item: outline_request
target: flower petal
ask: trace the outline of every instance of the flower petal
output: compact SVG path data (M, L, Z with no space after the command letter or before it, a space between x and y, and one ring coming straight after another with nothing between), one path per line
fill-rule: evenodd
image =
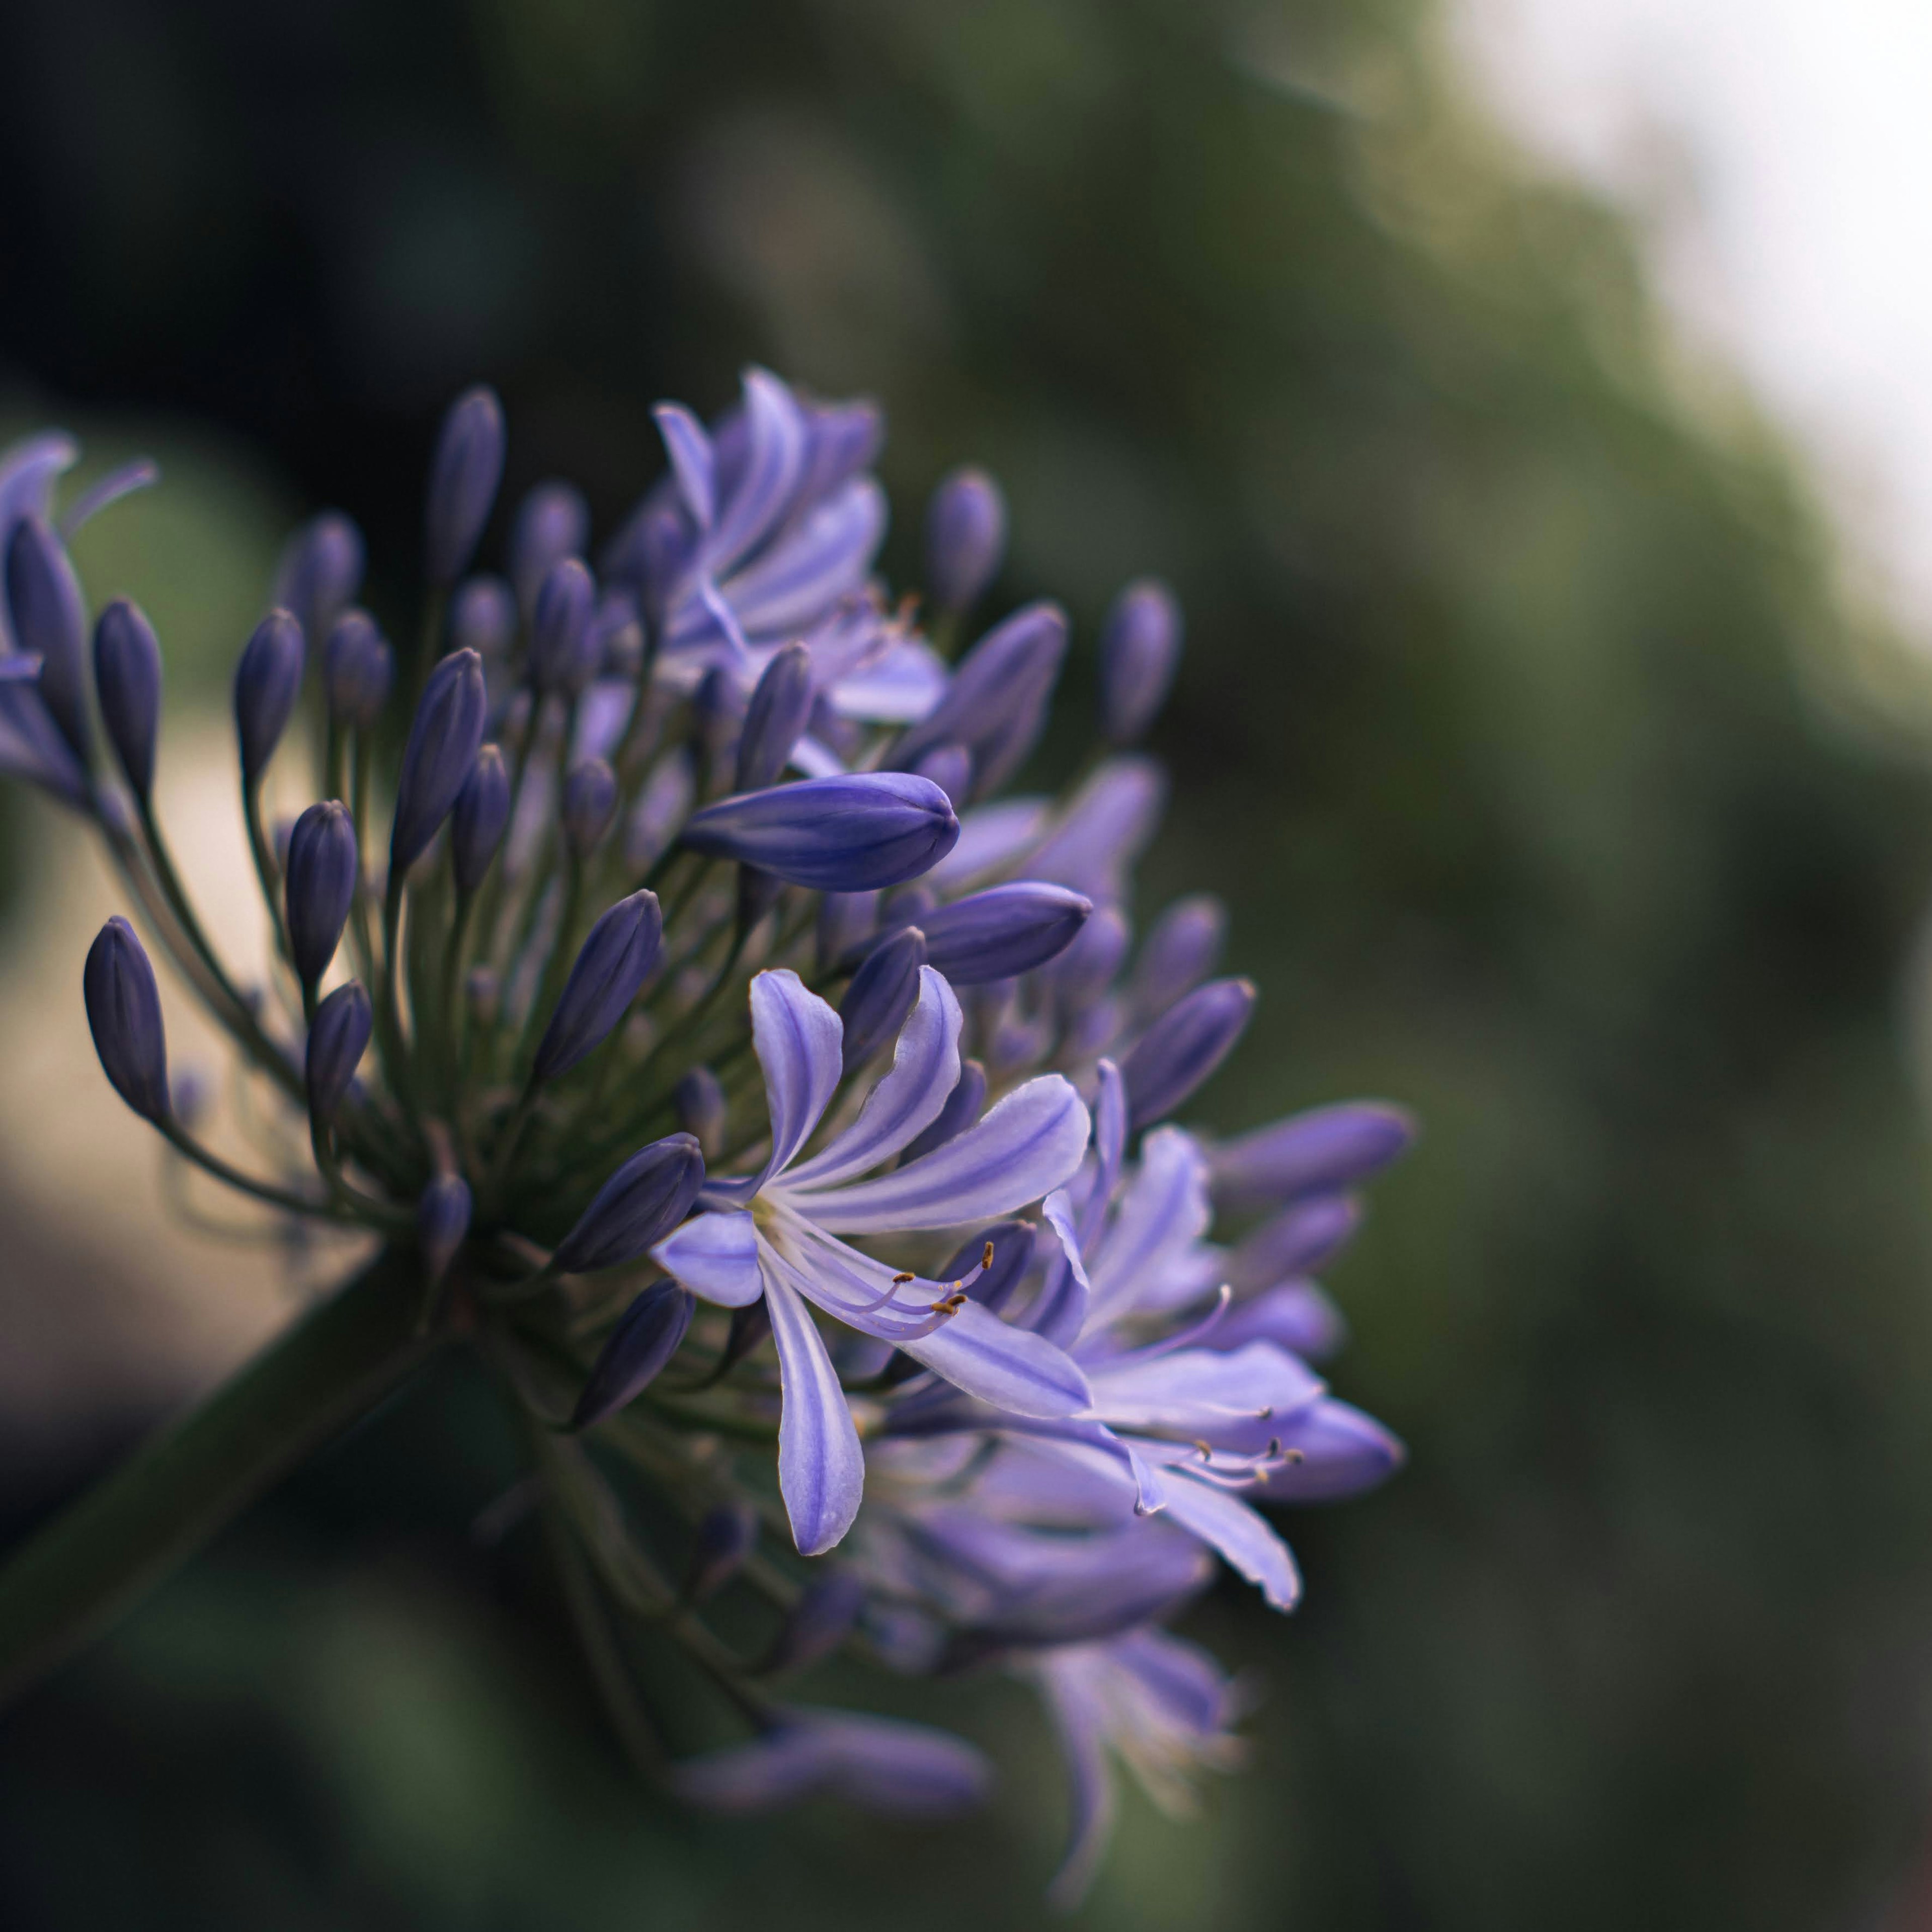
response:
M1050 1885L1048 1898L1056 1909L1067 1912L1078 1905L1088 1889L1112 1832L1115 1809L1115 1786L1106 1748L1106 1713L1090 1673L1080 1669L1076 1658L1048 1652L1042 1657L1040 1677L1069 1774L1069 1843L1063 1862Z
M1166 1128L1147 1136L1138 1166L1088 1261L1094 1281L1096 1313L1111 1318L1128 1313L1165 1310L1196 1298L1203 1291L1210 1257L1191 1268L1192 1252L1207 1230L1210 1218L1206 1157L1192 1138L1179 1129Z
M650 1257L694 1294L716 1305L738 1308L755 1302L764 1288L759 1271L758 1234L751 1214L745 1212L712 1212L698 1214L652 1249Z
M1069 1082L1055 1074L1034 1079L1004 1097L973 1127L891 1174L819 1194L788 1190L791 1203L823 1228L837 1232L878 1232L942 1228L1008 1214L1060 1186L1078 1166L1090 1128L1086 1108Z
M833 496L812 507L794 527L723 587L748 634L755 638L794 636L812 628L836 603L862 589L886 527L886 509L884 492L867 477L852 479Z
M690 411L677 404L660 404L652 412L672 466L680 497L693 520L700 530L709 530L715 514L715 466L711 438Z
M1066 1191L1060 1189L1046 1198L1042 1211L1058 1238L1062 1255L1027 1314L1028 1324L1060 1346L1071 1346L1086 1327L1091 1296L1090 1284L1085 1268Z
M937 1118L960 1077L958 1041L963 1020L958 1002L945 979L930 966L920 968L917 998L900 1030L891 1067L868 1096L856 1120L823 1151L786 1173L781 1184L788 1191L796 1186L826 1187L865 1173L897 1154Z
M1282 1612L1294 1609L1300 1594L1300 1580L1291 1552L1266 1522L1240 1496L1189 1478L1183 1468L1168 1472L1174 1478L1166 1484L1166 1515L1214 1548L1236 1572L1259 1586L1270 1606Z
M807 989L795 973L786 968L761 971L752 981L750 992L754 1048L763 1072L772 1132L772 1147L758 1184L783 1171L814 1131L842 1078L842 1024L835 1009ZM704 1198L731 1198L728 1183L711 1186Z
M1042 1336L1006 1324L976 1303L969 1302L927 1337L902 1344L905 1352L970 1395L1013 1414L1048 1418L1072 1416L1091 1403L1086 1378L1072 1360Z
M818 1556L838 1544L856 1516L862 1493L863 1459L856 1426L823 1340L806 1304L776 1270L766 1269L765 1296L780 1363L782 1400L779 1436L778 1480L798 1549L804 1556Z
M934 1728L839 1712L785 1712L775 1728L748 1742L703 1754L674 1767L673 1786L687 1802L726 1814L746 1814L776 1808L824 1790L874 1811L901 1816L937 1816L981 1802L992 1780L990 1767L982 1754L962 1741Z
M704 553L708 568L720 575L728 572L770 533L790 509L805 460L807 429L802 412L788 387L770 372L753 367L743 376L746 441L743 462L718 510Z
M1096 1415L1115 1428L1205 1440L1228 1446L1262 1447L1287 1418L1321 1399L1326 1385L1296 1358L1269 1342L1256 1341L1227 1354L1204 1348L1182 1349L1171 1354L1138 1353L1088 1366Z

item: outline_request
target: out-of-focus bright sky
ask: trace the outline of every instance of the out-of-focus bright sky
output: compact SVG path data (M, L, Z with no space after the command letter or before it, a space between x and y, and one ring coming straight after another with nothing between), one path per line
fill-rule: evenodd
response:
M1932 651L1932 0L1449 0L1451 32L1479 92L1526 142L1646 213L1660 283L1691 345L1726 355L1813 457L1846 538L1848 560L1862 584L1887 600L1916 640Z

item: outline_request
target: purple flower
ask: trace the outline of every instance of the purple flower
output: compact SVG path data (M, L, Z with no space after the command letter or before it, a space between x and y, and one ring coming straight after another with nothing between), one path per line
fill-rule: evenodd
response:
M1414 1117L1404 1109L1381 1102L1354 1102L1310 1110L1216 1146L1210 1159L1216 1201L1232 1210L1281 1204L1311 1196L1340 1192L1370 1177L1406 1152L1417 1134Z
M1088 1406L1086 1380L1058 1349L1042 1338L1007 1326L967 1298L962 1286L900 1271L837 1238L842 1234L884 1235L952 1226L1008 1214L1058 1186L1076 1167L1089 1132L1085 1108L1066 1081L1050 1075L1017 1088L976 1124L930 1153L870 1180L860 1178L896 1156L938 1116L959 1078L960 1008L942 977L927 967L891 1064L854 1120L815 1156L799 1158L842 1081L842 1026L838 1014L788 971L762 972L752 983L753 1034L771 1114L771 1151L757 1174L706 1179L700 1215L654 1250L654 1258L700 1298L734 1308L764 1298L779 1354L784 1398L779 1445L779 1481L800 1550L816 1555L839 1541L857 1512L863 1460L851 1414L808 1305L905 1352L962 1389L1017 1414L1067 1416Z

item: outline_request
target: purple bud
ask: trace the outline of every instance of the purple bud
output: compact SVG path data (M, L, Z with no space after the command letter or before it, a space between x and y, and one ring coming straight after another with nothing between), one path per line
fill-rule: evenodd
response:
M982 795L998 782L1029 749L1061 667L1067 644L1066 619L1058 605L1039 602L1021 609L980 639L961 660L940 703L923 722L909 728L894 750L894 763L902 768L913 766L943 744L957 743L974 754L976 792Z
M158 1125L170 1117L165 1038L155 976L144 950L128 922L118 916L109 919L88 951L83 971L83 996L90 1028L102 1066L118 1094L135 1113Z
M440 662L429 675L403 753L393 820L390 861L392 888L430 843L470 774L482 741L488 704L481 658L472 650L454 652Z
M1127 746L1142 736L1166 699L1178 663L1184 626L1180 608L1169 589L1156 580L1143 579L1130 584L1120 593L1105 620L1100 640L1100 703L1103 731L1115 746Z
M928 781L904 772L854 774L800 781L730 798L694 813L683 831L682 842L692 850L756 866L794 884L847 893L903 883L930 869L957 842L959 823L944 793Z
M698 1523L694 1533L691 1562L683 1592L686 1601L694 1605L705 1602L734 1576L755 1545L758 1532L758 1514L748 1503L735 1502L719 1504L706 1511Z
M296 531L284 551L275 582L274 604L290 611L302 626L305 638L324 635L336 615L352 602L362 586L364 567L364 542L358 526L343 512L329 510L317 515Z
M846 1713L792 1712L781 1714L781 1722L748 1743L710 1751L674 1767L671 1789L688 1803L728 1814L742 1815L790 1805L821 1792L886 1815L916 1818L941 1816L983 1802L992 1781L992 1768L982 1754L962 1741L925 1726Z
M552 1267L560 1273L586 1274L636 1261L686 1218L704 1180L704 1163L698 1143L691 1135L680 1132L652 1143L637 1152L612 1174L554 1253Z
M1175 901L1155 921L1142 946L1133 975L1132 998L1136 1011L1148 1019L1156 1016L1203 980L1219 962L1226 938L1227 914L1222 901L1210 894L1200 894Z
M368 612L352 608L342 613L330 627L324 646L322 683L330 718L339 727L370 730L378 721L393 683L393 655Z
M612 589L601 594L590 623L588 649L595 652L596 676L630 682L641 677L646 662L646 644L635 600L628 591Z
M9 620L18 648L42 661L38 688L42 700L65 740L83 766L90 760L92 748L86 689L86 611L80 584L64 548L46 522L31 514L15 524L4 560L6 596Z
M1114 907L1102 907L1085 923L1070 946L1053 963L1052 977L1055 995L1064 1016L1084 1013L1105 994L1114 980L1130 946L1130 932L1124 916Z
M942 610L961 611L970 606L986 588L1000 567L1006 544L1006 512L1004 496L997 483L983 470L969 466L952 471L935 489L928 506L926 532L927 581L934 602Z
M517 601L508 584L494 575L480 575L466 580L454 592L449 624L449 636L452 649L473 649L487 659L502 658L515 636L518 622Z
M1130 1102L1131 1130L1137 1131L1173 1113L1210 1076L1239 1039L1251 1016L1256 993L1252 981L1226 978L1200 986L1153 1024L1128 1054L1120 1070Z
M417 1233L430 1282L440 1282L467 1233L472 1215L472 1192L465 1181L455 1174L443 1174L431 1180L418 1201Z
M1010 1299L1024 1276L1033 1257L1036 1225L1022 1220L1009 1220L987 1227L962 1245L933 1279L942 1285L964 1281L969 1297L997 1315ZM990 1264L985 1259L988 1246L992 1250Z
M1352 1238L1362 1217L1360 1205L1347 1194L1316 1196L1289 1204L1245 1237L1227 1258L1225 1276L1237 1292L1268 1288L1291 1277L1310 1274L1330 1259Z
M625 822L622 852L626 866L634 872L643 872L662 855L688 812L696 784L688 752L682 746L674 748L654 765Z
M830 972L846 960L860 956L862 942L873 934L878 922L879 894L876 891L853 893L826 892L821 899L816 926L815 956L820 972Z
M96 688L104 727L128 783L137 797L146 802L152 791L162 689L162 665L159 644L150 622L136 604L118 598L105 608L94 628L94 655Z
M370 1037L374 1015L367 995L359 983L351 981L334 990L319 1004L308 1034L305 1057L305 1076L309 1108L314 1120L325 1126L332 1122L353 1080Z
M536 485L524 497L514 518L509 548L510 573L518 601L526 612L532 611L539 589L551 566L564 558L583 556L587 548L590 521L589 507L580 491L566 482L554 481Z
M811 715L814 694L810 651L802 642L794 641L781 648L770 661L751 695L739 742L734 790L745 794L770 786L777 781Z
M319 983L334 956L354 898L359 872L359 856L353 822L345 806L332 800L308 808L297 820L290 838L286 864L285 905L292 962L304 988L311 990Z
M920 916L928 962L956 986L982 984L1018 976L1058 956L1073 942L1094 909L1090 899L1062 886L1027 881L994 886Z
M453 808L450 848L455 880L460 892L473 893L484 878L502 842L508 820L512 803L509 779L500 750L493 743L481 746Z
M614 816L617 800L617 784L611 766L602 759L592 759L576 766L567 776L562 789L560 817L566 838L578 858L586 857L600 842Z
M596 601L596 584L582 560L572 556L558 560L547 572L537 592L532 620L530 658L530 680L538 693L562 692L573 696L581 692L595 674L601 641L590 639L590 626Z
M1286 1280L1235 1305L1202 1337L1199 1346L1216 1352L1232 1352L1255 1340L1268 1341L1311 1362L1318 1362L1337 1352L1346 1340L1346 1324L1331 1299L1313 1281Z
M819 1576L807 1586L782 1625L760 1667L761 1674L772 1675L805 1669L835 1652L852 1633L866 1599L866 1586L856 1570L841 1568Z
M928 778L945 792L956 809L970 800L972 772L971 754L959 744L948 744L940 746L920 760L916 767L917 773Z
M681 1128L696 1138L706 1159L714 1158L723 1148L728 1111L727 1097L719 1078L710 1067L699 1065L681 1077L673 1092L674 1107Z
M884 940L868 955L854 976L841 1004L843 1067L848 1076L865 1065L881 1047L895 1038L918 997L920 968L926 963L926 940L919 928L908 926Z
M430 470L425 511L425 562L430 581L441 586L452 584L467 566L488 520L500 482L505 458L506 428L500 402L493 391L479 385L457 398L444 418Z
M938 1115L905 1149L903 1159L909 1162L948 1142L976 1121L984 1106L988 1084L985 1067L979 1060L970 1058L962 1061L960 1076Z
M300 692L305 660L304 636L298 620L285 609L272 610L256 627L239 658L234 681L233 699L244 786L251 789L257 784L284 734Z
M560 1077L601 1043L620 1020L656 964L662 948L662 917L656 896L640 890L611 907L597 921L579 952L536 1055L532 1081L537 1084Z
M735 755L748 706L748 698L734 675L722 666L715 665L701 679L692 701L695 738L706 758L712 788L722 789L735 764Z
M592 1369L572 1418L571 1428L582 1430L625 1406L656 1377L676 1354L686 1333L695 1305L693 1296L674 1281L661 1280L642 1292L630 1305L608 1339Z
M1232 1211L1279 1204L1311 1196L1345 1192L1405 1153L1417 1134L1414 1117L1406 1110L1383 1102L1342 1103L1304 1112L1221 1144L1210 1155L1211 1187L1216 1202Z

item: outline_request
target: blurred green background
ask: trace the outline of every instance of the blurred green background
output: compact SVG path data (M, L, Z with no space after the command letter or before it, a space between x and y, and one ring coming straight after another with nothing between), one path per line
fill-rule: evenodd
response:
M1310 1594L1286 1622L1228 1585L1188 1625L1262 1687L1250 1766L1183 1828L1134 1801L1083 1922L1126 1928L1913 1928L1932 1918L1932 1190L1910 1043L1913 947L1932 861L1922 673L1842 607L1822 522L1775 437L1738 404L1687 383L1619 216L1524 164L1456 94L1430 11L1413 0L706 0L20 1L0 14L0 416L74 427L100 460L153 448L170 480L83 540L92 592L140 591L188 691L217 697L290 520L340 502L370 532L376 602L403 607L435 416L462 383L497 383L512 423L509 487L574 476L606 529L657 468L647 406L664 394L717 408L746 359L887 404L902 580L925 490L954 460L984 460L1008 486L1016 535L1001 594L1064 597L1078 627L1063 711L1087 706L1097 615L1130 573L1170 576L1190 612L1190 656L1157 742L1178 782L1142 904L1210 885L1234 908L1234 961L1265 993L1249 1043L1198 1108L1223 1127L1358 1091L1411 1101L1428 1131L1332 1282L1356 1330L1337 1384L1406 1436L1413 1466L1383 1495L1292 1522ZM1007 1775L986 1822L911 1832L831 1811L728 1827L664 1810L627 1780L583 1684L533 1550L475 1550L465 1526L514 1466L479 1388L453 1368L287 1485L104 1646L0 1725L0 1924L26 1928L962 1927L1034 1923L1061 1823L1058 1772L1043 1727L1017 1692L954 1684L926 1706L991 1743ZM0 1417L8 1520L17 1532L150 1418L84 1378L34 1427ZM62 1292L58 1204L17 1198L9 1217L3 1311Z

